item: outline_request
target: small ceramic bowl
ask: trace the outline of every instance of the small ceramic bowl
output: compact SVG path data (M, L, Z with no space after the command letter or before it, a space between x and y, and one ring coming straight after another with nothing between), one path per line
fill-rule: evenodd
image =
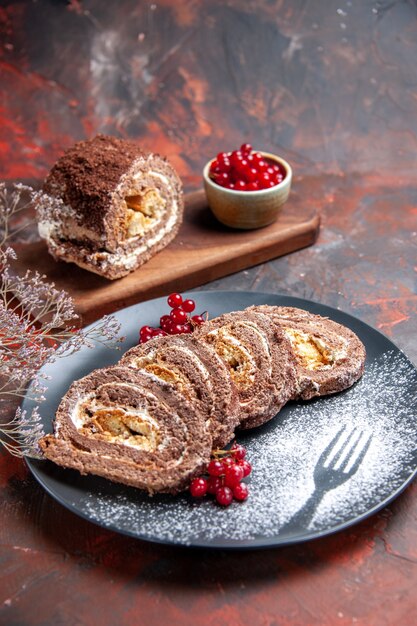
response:
M292 178L292 169L286 161L276 155L261 151L261 154L269 160L279 163L285 169L286 174L282 182L268 189L255 191L239 191L222 187L209 178L210 165L214 159L210 160L205 166L203 172L204 185L209 206L218 220L227 226L239 229L254 229L269 225L277 219L281 206L285 203L289 196Z

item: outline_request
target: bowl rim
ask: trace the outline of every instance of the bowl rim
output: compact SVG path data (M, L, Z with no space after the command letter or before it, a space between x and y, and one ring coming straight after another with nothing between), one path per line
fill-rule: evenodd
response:
M258 190L243 190L229 189L214 182L208 175L209 170L211 163L217 158L215 157L209 160L205 165L203 169L203 176L204 180L211 188L229 195L244 195L251 194L252 197L257 196L261 196L275 193L285 187L291 184L293 171L289 163L284 159L278 155L260 150L257 151L271 160L275 160L282 164L286 170L286 175L282 181L270 188Z

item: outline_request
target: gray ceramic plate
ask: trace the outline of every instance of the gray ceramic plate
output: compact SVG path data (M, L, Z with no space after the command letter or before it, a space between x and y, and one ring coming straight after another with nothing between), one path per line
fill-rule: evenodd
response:
M98 525L147 541L199 547L238 549L284 545L320 537L345 528L376 512L397 496L414 478L417 465L416 439L417 431L417 372L405 355L387 338L361 321L338 310L306 300L279 295L242 292L205 291L188 294L197 301L197 312L209 311L210 317L256 304L267 304L299 307L330 318L351 328L364 342L367 352L365 373L361 381L345 392L307 402L293 402L286 405L276 417L263 427L237 435L237 440L247 447L247 456L254 468L249 480L250 496L245 503L234 503L224 510L209 498L195 502L187 495L150 497L136 490L93 476L82 476L72 470L65 470L48 461L27 460L29 467L35 477L50 495L70 510ZM106 348L98 347L92 350L86 349L44 368L44 372L52 377L41 411L46 432L52 431L52 420L59 402L72 382L96 368L114 364L121 354ZM342 483L331 473L319 468L322 453L340 433L339 446L352 430L362 434L361 445L370 442L354 472ZM116 313L126 337L125 350L136 344L139 327L145 324L158 325L159 318L168 308L164 297L127 308ZM25 399L24 408L31 409L31 402Z

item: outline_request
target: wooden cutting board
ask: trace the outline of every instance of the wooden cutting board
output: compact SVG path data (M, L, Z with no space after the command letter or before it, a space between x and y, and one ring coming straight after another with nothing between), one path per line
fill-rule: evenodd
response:
M291 195L275 223L262 229L247 231L239 231L223 226L215 219L207 205L204 192L200 191L186 195L184 222L176 239L141 268L119 280L110 281L66 262L55 262L49 254L43 241L23 245L16 248L19 257L13 267L21 274L28 269L45 274L48 280L54 282L57 289L67 291L74 300L77 312L81 315L83 324L87 324L107 313L113 312L128 305L177 291L181 292L310 245L316 240L319 228L319 217L316 211L303 205L297 198L296 194Z

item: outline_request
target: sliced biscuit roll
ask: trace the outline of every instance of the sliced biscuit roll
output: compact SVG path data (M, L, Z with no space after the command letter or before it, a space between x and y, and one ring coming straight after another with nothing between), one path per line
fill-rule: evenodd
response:
M110 279L122 277L140 266L170 242L176 235L182 220L183 208L183 199L180 179L167 161L156 154L143 151L133 142L103 135L99 135L88 141L79 142L65 152L52 169L44 184L43 191L61 203L39 208L38 215L39 234L46 240L49 251L55 258L70 262Z
M297 389L293 399L307 400L315 397L339 392L350 387L362 376L366 357L365 347L355 333L348 328L327 318L298 308L263 305L248 308L248 312L255 311L268 315L284 332L291 344L297 363Z
M240 428L251 428L262 424L273 417L294 393L295 383L295 366L294 357L288 341L281 330L275 326L267 316L254 312L233 312L214 319L200 326L195 332L196 338L211 345L227 366L238 391L240 408Z
M169 385L159 379L125 367L115 367L97 370L72 385L59 406L54 424L54 434L46 436L39 441L46 458L62 466L76 469L83 474L94 474L153 493L158 492L176 493L187 486L191 478L198 474L210 459L212 441L203 416Z
M120 365L142 370L167 382L174 385L178 392L194 405L206 418L213 440L213 448L222 448L233 439L235 429L239 422L239 408L236 388L223 362L214 350L207 344L197 341L193 336L187 335L156 338L129 350L120 361Z

